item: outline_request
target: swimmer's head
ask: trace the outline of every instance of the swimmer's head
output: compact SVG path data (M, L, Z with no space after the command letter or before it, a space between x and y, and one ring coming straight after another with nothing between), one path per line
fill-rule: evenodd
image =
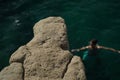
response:
M97 39L93 39L90 41L90 45L95 45L99 42L98 41Z

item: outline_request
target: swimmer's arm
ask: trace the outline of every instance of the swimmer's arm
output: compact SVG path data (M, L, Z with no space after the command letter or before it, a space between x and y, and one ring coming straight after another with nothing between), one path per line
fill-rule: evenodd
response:
M114 52L120 53L120 51L112 48L102 46L98 46L98 48L108 50Z
M83 47L79 49L72 49L71 52L78 52L84 50L88 48L88 46L84 46L86 47Z
M86 46L81 48L78 50L81 51L87 49L88 49L89 46Z

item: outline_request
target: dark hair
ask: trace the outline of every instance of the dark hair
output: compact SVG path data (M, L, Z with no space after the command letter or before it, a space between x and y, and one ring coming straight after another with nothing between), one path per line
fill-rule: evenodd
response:
M98 42L98 40L96 39L92 39L91 41L93 45L96 45Z

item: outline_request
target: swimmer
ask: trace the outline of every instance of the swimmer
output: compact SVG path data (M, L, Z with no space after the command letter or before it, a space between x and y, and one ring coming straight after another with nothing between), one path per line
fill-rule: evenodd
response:
M71 52L78 52L84 50L88 50L88 55L96 55L97 51L97 50L102 49L108 50L114 52L120 53L120 51L112 48L101 46L97 44L98 42L98 40L94 39L92 39L89 44L88 46L83 47L79 49L72 49Z

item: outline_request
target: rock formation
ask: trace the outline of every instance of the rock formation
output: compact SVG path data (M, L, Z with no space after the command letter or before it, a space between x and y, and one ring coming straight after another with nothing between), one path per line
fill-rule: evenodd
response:
M34 27L34 36L32 40L28 43L25 45L21 46L18 50L13 53L10 59L10 65L2 70L0 73L0 80L86 80L85 72L84 71L84 67L80 57L74 56L69 52L69 46L68 44L66 26L64 20L60 17L51 17L44 19L36 23Z

